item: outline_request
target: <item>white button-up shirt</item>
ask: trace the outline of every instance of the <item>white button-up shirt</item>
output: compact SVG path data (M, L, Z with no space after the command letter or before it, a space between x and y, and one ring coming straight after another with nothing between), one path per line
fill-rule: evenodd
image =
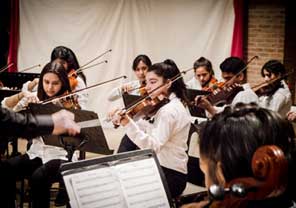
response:
M286 114L289 112L292 105L291 93L287 85L284 81L282 81L283 87L278 89L273 95L267 96L263 96L259 97L259 103L260 107L266 108L274 111L279 113L281 116L286 117Z
M173 92L169 97L170 102L160 108L154 117L154 122L152 123L146 121L141 119L136 122L132 120L126 125L126 131L128 136L136 145L142 149L151 149L155 151L157 155L159 161L161 165L167 168L175 170L182 173L187 174L187 166L188 156L186 152L187 148L187 141L189 133L191 120L190 115L188 111L184 106L180 100Z

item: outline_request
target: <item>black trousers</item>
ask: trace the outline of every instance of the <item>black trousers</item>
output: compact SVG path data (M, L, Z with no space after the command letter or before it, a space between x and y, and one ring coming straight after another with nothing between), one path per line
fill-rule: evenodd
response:
M35 158L32 160L30 160L28 155L26 154L11 159L8 161L10 165L13 175L14 179L21 178L28 178L30 182L31 187L32 201L32 208L44 208L49 207L50 203L50 188L53 183L62 180L62 177L59 170L61 163L66 162L62 160L52 160L44 164L42 164L41 158Z
M119 153L131 151L138 150L139 148L138 146L131 141L129 137L125 134L122 139L121 141L117 152Z
M181 195L184 190L185 190L187 181L187 175L177 171L161 166L166 179L170 193L172 198L174 198Z
M12 171L11 167L7 161L0 161L0 182L1 186L0 191L0 203L1 207L6 208L15 208L15 180L11 173L12 173Z

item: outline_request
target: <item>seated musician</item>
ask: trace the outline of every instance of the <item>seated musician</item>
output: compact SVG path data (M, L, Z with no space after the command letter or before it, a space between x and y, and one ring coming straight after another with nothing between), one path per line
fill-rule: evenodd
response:
M295 185L294 165L293 157L295 150L295 145L294 141L295 135L290 123L278 114L267 109L260 108L255 104L250 104L246 105L241 103L233 107L228 107L221 113L214 116L212 120L207 122L201 131L199 147L200 149L200 167L205 174L206 184L208 188L214 184L226 187L233 180L248 177L255 177L251 167L252 163L251 161L254 153L258 148L267 145L275 145L281 148L284 153L286 158L291 160L288 167L290 172L284 178L288 178L288 186L283 193L279 192L279 196L270 197L266 196L261 192L262 198L258 196L258 200L249 200L250 198L243 198L227 195L225 195L225 200L221 202L217 201L216 206L214 201L210 207L216 207L224 208L237 207L243 208L247 207L254 208L279 208L296 207L296 203L291 199L294 199L293 190ZM200 208L210 203L206 199L205 201L184 205L183 208ZM227 196L240 200L238 204L233 205L234 201L226 201ZM278 180L271 178L273 183ZM258 191L262 190L259 185ZM275 190L268 190L270 193ZM264 178L261 182L265 183ZM285 183L281 184L285 187ZM270 171L276 171L271 169Z
M45 145L42 138L38 137L33 139L32 144L26 154L9 159L8 161L13 171L15 177L30 177L33 207L49 207L50 192L49 191L52 183L60 180L59 168L61 163L67 161L67 153L63 148L47 145ZM60 61L56 60L45 65L41 73L38 88L36 100L43 101L63 94L66 92L71 92L68 76L65 69ZM54 103L57 105L63 106L64 104L58 101Z
M51 54L51 61L58 60L63 62L64 67L68 73L68 77L70 81L70 86L72 91L74 91L86 88L87 83L86 82L86 78L82 71L81 71L77 74L73 73L80 68L80 66L77 58L75 54L71 49L64 46L59 46L54 48ZM37 91L38 87L38 79L34 79L33 81L29 81L24 84L22 90L25 93L29 91L29 92L33 92ZM81 107L81 108L85 109L88 101L88 93L84 92L82 93L77 94L78 98L78 101ZM20 93L19 97L23 96Z
M122 97L122 95L124 92L135 95L141 95L141 91L139 89L142 85L144 88L145 82L145 75L148 69L151 65L151 61L149 57L146 55L138 55L134 60L132 66L133 71L136 76L137 80L134 80L123 85L112 90L108 97L109 102L110 101L114 101Z
M237 57L229 57L224 60L220 65L221 73L222 71L222 76L225 81L223 88L231 89L229 91L224 89L225 96L237 87L240 86L244 89L236 94L231 101L226 101L233 105L240 102L247 104L253 102L258 103L258 97L255 93L250 87L250 86L246 81L246 70L240 71L246 67L246 65L243 60ZM196 102L197 106L203 108L207 111L209 117L210 117L223 110L223 108L215 106L208 101L206 96L202 97L197 97ZM223 100L224 98L222 95L219 99Z
M195 61L193 65L194 73L194 77L186 83L187 88L201 90L206 90L208 89L217 83L217 79L214 76L214 72L212 67L212 63L207 59L203 57L201 57Z
M146 76L146 89L153 100L159 99L162 104L159 109L155 109L155 115L152 115L149 121L142 119L136 121L132 119L129 113L123 115L120 111L111 116L114 124L119 124L125 127L127 136L141 149L151 149L155 151L167 181L172 197L176 197L182 193L186 186L187 176L187 165L188 157L186 152L187 150L187 142L190 126L190 117L189 113L185 107L186 103L185 91L186 89L185 84L182 78L173 82L169 80L181 73L173 61L168 59L163 62L154 64L148 69Z
M137 80L132 81L125 84L112 90L108 98L109 101L114 101L120 98L121 98L123 93L128 93L134 95L141 95L143 90L139 90L139 88L144 87L145 83L145 76L148 69L151 65L151 61L149 57L146 55L138 55L134 60L132 66L133 71L137 78ZM136 145L129 139L127 135L124 135L120 143L117 151L118 153L136 150L140 148Z
M259 98L259 104L261 107L269 109L277 112L284 117L286 116L290 109L292 104L291 93L285 81L281 79L278 80L268 85L261 88ZM264 64L261 70L261 74L264 79L266 82L270 82L272 80L277 79L285 75L286 71L284 65L280 62L276 60L270 60Z

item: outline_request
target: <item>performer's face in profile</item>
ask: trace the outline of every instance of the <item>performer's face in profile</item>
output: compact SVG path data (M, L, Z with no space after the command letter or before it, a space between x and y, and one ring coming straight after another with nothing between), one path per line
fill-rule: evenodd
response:
M56 74L52 73L46 73L43 78L43 88L48 97L52 97L56 95L61 89L62 85L62 83L58 76Z
M146 89L148 93L149 93L160 86L164 84L164 78L160 76L159 76L152 71L148 72L147 71L146 78ZM150 96L152 99L159 96L160 95L167 95L168 93L168 86L164 85L165 86L161 87L157 90L153 92Z
M135 72L135 74L138 80L143 81L145 81L145 76L148 69L148 66L142 61L140 61L137 66L137 67L134 72Z

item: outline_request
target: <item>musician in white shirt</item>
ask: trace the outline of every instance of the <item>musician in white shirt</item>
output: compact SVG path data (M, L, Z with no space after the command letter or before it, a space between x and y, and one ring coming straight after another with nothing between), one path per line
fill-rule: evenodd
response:
M261 70L261 74L265 81L268 82L275 80L277 81L272 82L266 86L262 87L261 91L261 95L259 98L259 104L261 107L269 109L278 112L281 116L285 117L288 112L289 112L292 105L291 93L287 85L284 80L280 80L282 79L280 78L284 76L286 72L285 68L283 64L277 60L270 60L264 64Z
M49 207L50 192L49 189L52 183L60 180L61 178L59 171L60 164L68 161L67 152L63 148L44 144L43 137L37 137L32 140L32 144L26 154L9 159L8 161L16 177L22 177L29 176L31 181L31 187L33 207ZM68 91L71 92L69 81L65 68L63 66L62 62L56 60L45 65L41 73L38 88L36 99L43 101L52 97L61 95ZM62 104L58 102L57 105ZM26 97L22 98L26 100ZM77 161L77 158L73 159Z
M128 137L141 149L151 149L155 151L159 160L161 166L167 179L169 188L173 197L179 196L185 188L187 179L187 165L188 157L186 152L187 150L187 141L190 127L191 119L188 111L185 107L186 98L185 95L185 85L182 79L172 82L169 80L180 73L175 63L171 60L165 60L164 62L153 64L148 70L146 77L146 88L148 92L152 92L150 97L153 99L157 97L161 100L168 99L168 102L158 109L155 115L148 121L142 119L135 121L127 115L123 115L119 113L113 115L113 123L125 126ZM157 91L152 91L158 87L160 87Z
M151 65L151 61L147 55L139 55L134 59L133 63L132 68L138 80L134 80L127 83L119 87L113 89L108 97L109 102L110 101L114 101L122 97L122 94L126 92L127 93L134 95L139 95L141 94L139 89L141 86L145 87L145 75L148 69Z
M255 93L250 87L250 86L246 81L246 70L242 71L240 71L246 67L246 65L244 61L237 57L230 57L226 59L220 64L220 68L222 72L222 76L225 81L225 87L229 87L234 86L234 88L242 86L242 90L238 92L230 103L232 105L234 105L238 103L243 103L247 104L252 103L258 103L258 97ZM221 112L224 109L225 105L221 107L218 107L213 105L208 101L206 97L198 97L195 99L198 106L205 109L207 112L208 117L211 117L217 113Z

